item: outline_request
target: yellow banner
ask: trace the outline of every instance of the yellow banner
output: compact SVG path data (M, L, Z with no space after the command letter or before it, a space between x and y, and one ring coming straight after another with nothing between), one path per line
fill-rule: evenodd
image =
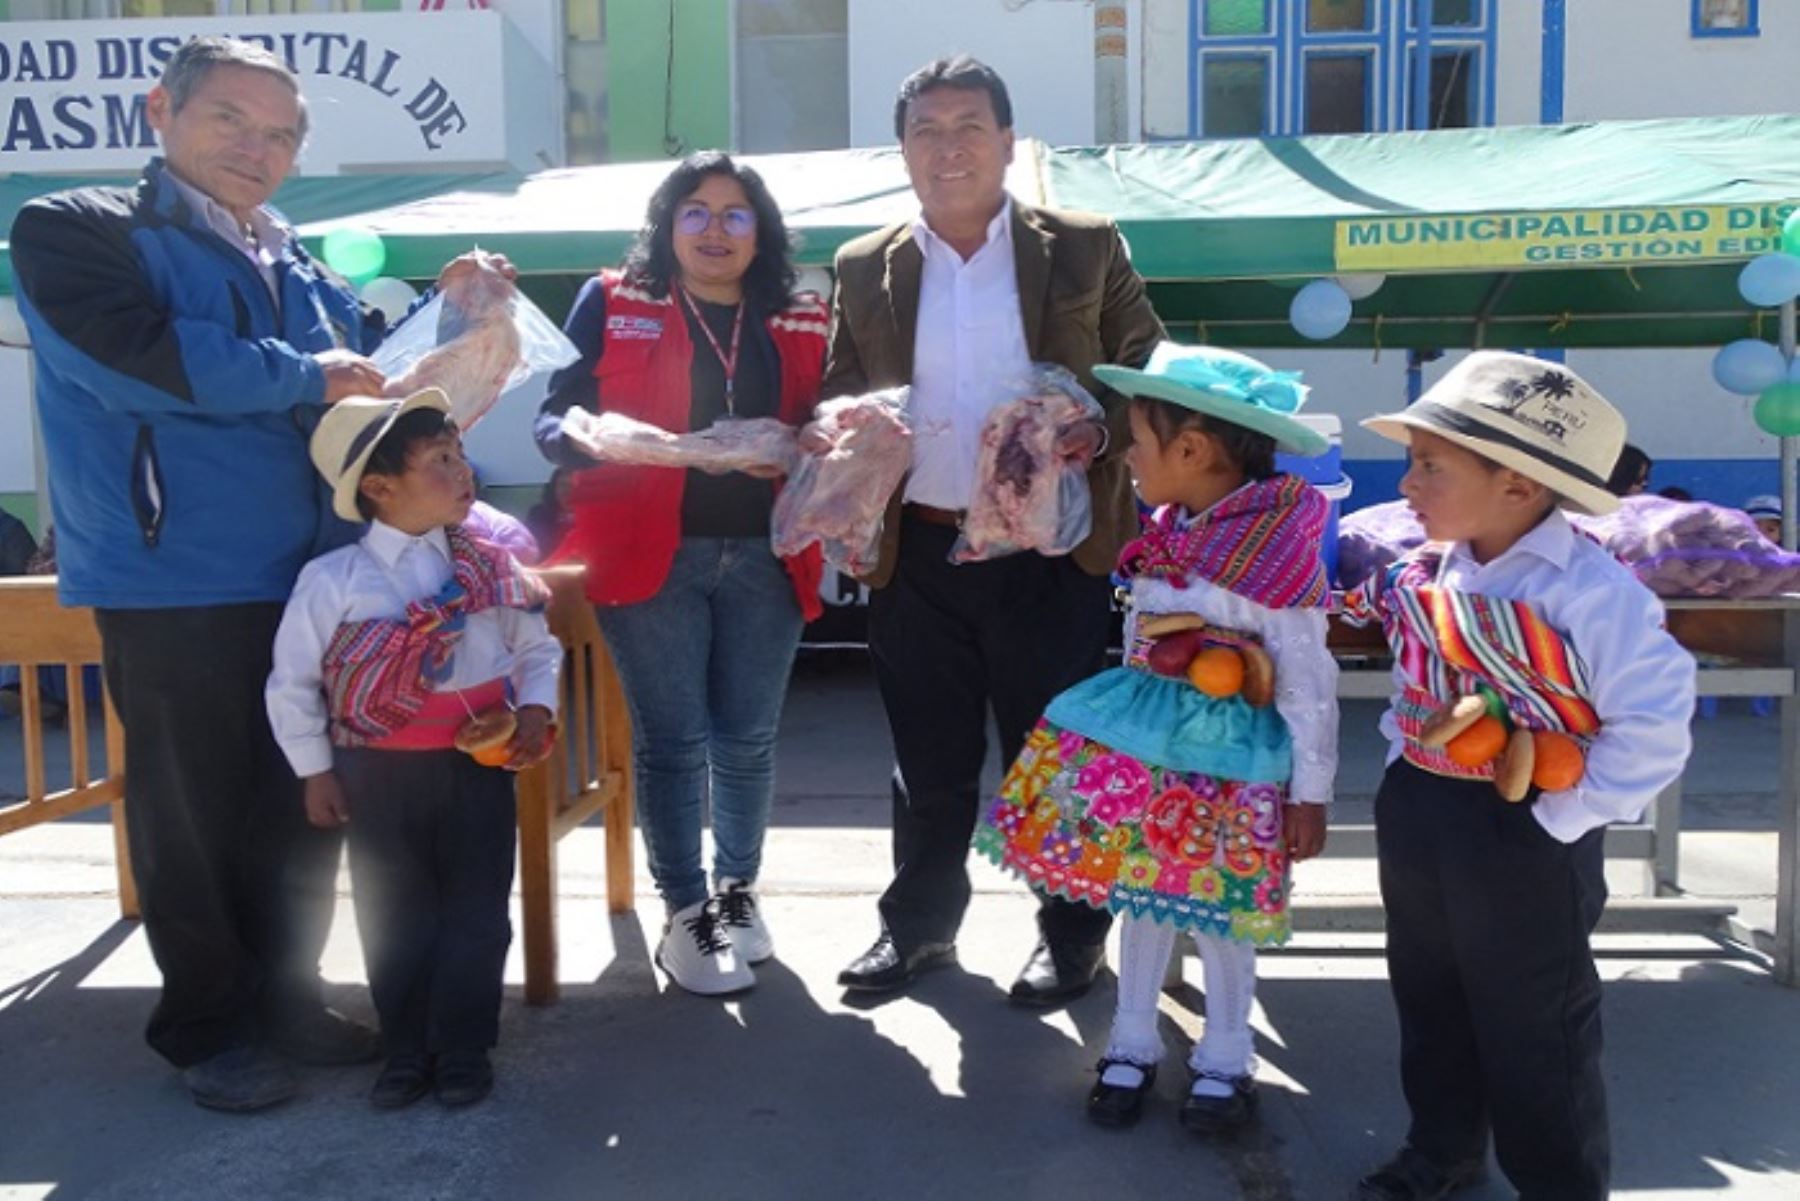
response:
M1337 221L1334 252L1337 269L1342 272L1545 267L1741 259L1779 249L1779 228L1795 204L1703 206L1363 218Z

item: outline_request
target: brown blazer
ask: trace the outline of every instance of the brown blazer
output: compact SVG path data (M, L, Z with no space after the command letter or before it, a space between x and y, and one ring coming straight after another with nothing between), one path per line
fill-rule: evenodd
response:
M1012 231L1025 340L1032 361L1058 364L1072 371L1108 411L1109 447L1088 472L1094 507L1093 531L1072 553L1076 563L1092 575L1107 575L1138 523L1124 455L1130 436L1125 399L1093 379L1092 368L1101 362L1141 367L1164 332L1115 225L1104 216L1031 207L1014 202ZM911 384L923 257L908 222L849 241L839 252L830 345L821 394L824 399ZM884 587L893 575L899 538L902 485L889 503L877 566L862 582Z

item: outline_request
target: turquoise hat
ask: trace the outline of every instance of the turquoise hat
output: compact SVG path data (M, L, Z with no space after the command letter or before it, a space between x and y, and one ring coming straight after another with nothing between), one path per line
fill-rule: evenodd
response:
M1246 355L1216 347L1191 346L1165 340L1158 343L1142 370L1107 364L1093 368L1095 378L1127 396L1140 396L1166 401L1228 423L1239 425L1271 437L1281 451L1305 457L1322 455L1330 448L1328 439L1296 418L1309 390L1300 383L1300 372L1279 372Z

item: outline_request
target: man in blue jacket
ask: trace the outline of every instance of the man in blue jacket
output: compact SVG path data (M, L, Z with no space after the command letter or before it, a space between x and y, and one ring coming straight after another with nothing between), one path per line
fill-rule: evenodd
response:
M375 1033L324 1007L317 964L332 914L341 835L307 825L299 786L273 740L262 700L276 626L301 565L352 534L334 519L306 453L322 408L350 395L380 395L385 379L365 355L380 340L385 322L312 260L267 202L289 171L306 133L306 111L295 76L281 61L249 42L205 37L182 46L147 99L146 114L164 148L134 188L90 188L43 197L22 208L11 231L11 257L37 363L36 396L52 486L62 603L96 609L108 687L126 726L129 840L147 935L164 981L146 1039L178 1069L198 1104L232 1111L262 1109L295 1093L290 1061L353 1064L377 1054Z

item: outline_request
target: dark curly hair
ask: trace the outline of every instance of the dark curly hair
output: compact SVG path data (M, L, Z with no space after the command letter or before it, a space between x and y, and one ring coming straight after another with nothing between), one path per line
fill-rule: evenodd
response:
M673 248L674 211L712 175L734 178L742 187L756 216L756 251L743 280L743 291L752 308L765 313L778 312L789 304L798 277L791 261L792 242L780 210L759 174L720 151L700 151L685 158L663 181L649 200L644 223L624 260L623 269L632 282L658 297L666 297L680 269Z

